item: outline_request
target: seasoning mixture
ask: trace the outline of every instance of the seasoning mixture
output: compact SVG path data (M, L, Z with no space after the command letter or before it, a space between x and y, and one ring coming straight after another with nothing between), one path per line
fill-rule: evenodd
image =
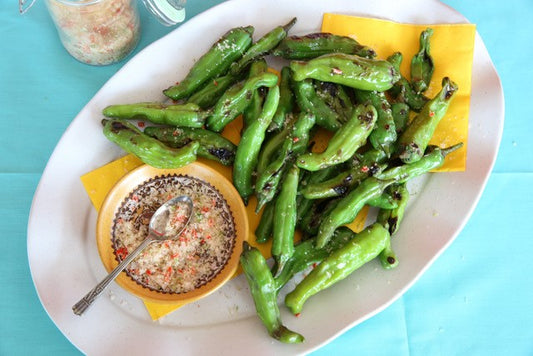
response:
M68 52L74 57L82 62L95 65L104 65L120 61L134 49L138 42L140 33L140 21L135 0L47 0L48 9L56 25L61 41Z
M194 205L191 221L178 239L153 242L125 269L129 276L142 285L153 290L169 293L185 293L206 284L218 274L226 264L234 247L235 233L235 225L229 208L225 200L216 189L204 181L187 176L171 175L152 179L139 186L126 198L117 212L112 229L112 239L117 259L122 260L146 238L150 219L155 211L166 201L180 195L190 195ZM187 220L186 207L179 207L174 214L171 224L180 225Z

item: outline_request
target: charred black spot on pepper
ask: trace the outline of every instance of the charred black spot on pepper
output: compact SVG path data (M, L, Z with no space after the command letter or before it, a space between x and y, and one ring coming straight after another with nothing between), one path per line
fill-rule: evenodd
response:
M344 195L347 192L348 188L347 186L343 185L338 185L340 186L336 186L333 188L334 192L340 195Z
M233 151L225 149L226 148L212 148L208 149L209 153L218 158L221 160L228 161L234 158L235 153Z
M387 262L392 265L393 264L397 261L396 260L394 257L390 256L387 257Z

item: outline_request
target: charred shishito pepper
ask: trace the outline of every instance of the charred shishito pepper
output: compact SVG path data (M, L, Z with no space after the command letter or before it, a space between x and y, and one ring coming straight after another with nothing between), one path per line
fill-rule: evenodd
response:
M339 53L325 55L306 61L292 61L290 67L293 71L293 80L300 81L309 78L327 82L331 82L362 90L369 90L384 91L390 89L396 81L400 80L400 73L396 70L392 64L384 60L380 60L364 58L354 55Z
M138 129L132 124L128 122L115 119L110 120L104 119L102 123L104 127L103 132L106 137L111 141L115 143L127 152L136 156L143 162L157 168L167 169L170 168L179 168L195 161L197 157L197 152L200 144L197 142L191 142L179 149L175 149L165 145L160 141L145 134Z
M197 90L210 79L212 79L224 74L228 71L232 63L242 57L243 53L251 46L253 40L252 36L254 29L251 25L247 27L240 27L232 29L220 38L192 67L184 79L177 84L163 91L166 96L172 99L177 100L187 98Z
M278 295L275 281L265 259L262 255L259 250L251 246L245 241L243 244L243 251L240 258L241 265L248 282L257 313L270 335L274 338L284 343L300 343L304 341L304 337L296 332L290 330L283 325L277 300Z
M375 223L359 233L344 245L331 253L298 284L293 291L288 294L285 299L285 305L290 309L292 313L297 314L301 312L304 304L308 298L342 280L359 268L371 260L378 256L381 251L388 245L390 238L389 232L382 225Z

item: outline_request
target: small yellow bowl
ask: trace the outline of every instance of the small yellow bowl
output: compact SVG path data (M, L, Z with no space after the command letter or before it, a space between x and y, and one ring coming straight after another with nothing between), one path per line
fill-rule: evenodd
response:
M243 241L247 239L249 229L248 216L244 205L238 193L231 183L222 175L212 168L200 162L196 162L178 169L157 169L147 165L142 166L128 173L111 189L102 205L98 215L96 232L97 238L97 245L100 257L107 271L114 269L118 264L112 240L112 231L116 213L120 208L127 197L138 187L156 178L179 175L198 179L209 184L217 190L225 200L233 217L235 233L233 247L226 264L210 281L188 292L180 293L160 292L142 285L124 272L116 278L116 282L127 291L144 300L150 302L165 304L187 304L210 294L220 287L233 276L238 267Z

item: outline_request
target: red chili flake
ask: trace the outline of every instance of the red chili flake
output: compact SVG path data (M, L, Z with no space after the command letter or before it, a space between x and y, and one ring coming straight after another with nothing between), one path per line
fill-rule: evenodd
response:
M435 114L435 112L431 111L429 113L430 118L431 116L432 118Z
M139 201L139 197L137 195L133 195L132 198L132 200L138 202Z
M175 254L171 254L171 258L174 259L178 257L179 257L179 253L173 253Z
M144 128L146 124L143 122L138 122L138 127L140 128Z
M207 239L211 239L212 237L209 233L206 237Z
M202 239L200 242L201 245L203 245L207 242L206 241Z
M172 133L173 136L178 136L179 134L178 130L174 130Z
M166 248L170 248L170 246L168 242L165 242L164 245Z
M124 222L125 221L121 218L118 218L117 221L118 224L123 224Z
M298 137L294 137L293 139L293 143L295 143L299 141L299 138Z
M210 211L210 208L205 206L204 207L203 206L201 210L204 214L205 213Z
M369 171L369 167L365 165L365 166L362 167L361 170L364 174L365 173Z
M218 82L215 80L214 79L213 84L216 86L218 86Z
M179 85L181 83L178 81L174 83L176 84L174 85Z
M211 218L208 219L208 224L210 227L214 226L214 220Z
M179 268L181 269L177 269L177 272L181 274L182 273L184 272L183 269Z
M151 270L147 269L146 272L147 275L151 275L152 274Z
M317 263L313 263L312 267L313 269L317 267Z
M117 248L116 253L119 257L119 258L123 260L129 253L126 247L122 247L118 249Z
M295 317L300 317L301 313L297 313L296 312Z
M340 69L335 67L336 68L332 68L331 72L333 73L331 74L339 74L339 75L343 73L341 69L340 71Z

